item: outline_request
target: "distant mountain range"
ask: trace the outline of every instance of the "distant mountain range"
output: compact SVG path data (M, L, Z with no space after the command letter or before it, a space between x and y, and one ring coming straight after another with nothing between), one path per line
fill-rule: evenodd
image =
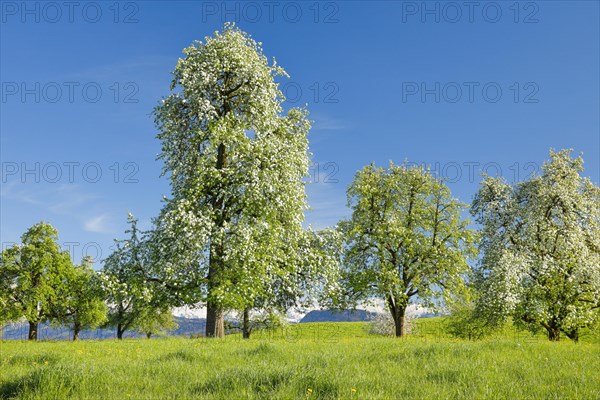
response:
M307 313L298 323L321 322L348 322L371 321L378 313L362 310L314 310ZM206 323L206 318L197 318L175 317L178 328L168 333L168 336L179 336L204 335ZM38 337L41 340L72 340L72 330L66 327L53 327L46 323L42 323L39 328ZM26 340L28 335L28 324L24 322L2 327L0 331L0 339L7 340ZM85 330L80 333L80 339L116 339L116 329L112 328L98 328L100 329ZM137 338L146 336L134 331L127 331L124 335L125 338ZM436 314L426 313L419 314L420 318L433 316Z
M313 310L308 313L299 321L300 323L315 322L349 322L370 321L379 314L371 311L359 310ZM439 315L440 314L433 313L426 309L420 309L415 314L417 318L426 318Z
M317 322L349 322L368 321L374 318L377 314L373 312L362 310L313 310L308 313L299 321L300 323Z
M177 329L168 333L168 336L187 336L200 334L204 333L206 323L204 318L194 318L174 317L178 325ZM53 327L45 322L39 325L38 339L43 340L72 340L72 330L66 327ZM28 324L24 322L17 324L7 325L2 328L0 338L6 340L26 340L28 335ZM116 339L116 328L100 328L91 330L83 330L80 334L80 339ZM134 331L126 331L124 335L125 338L146 337Z

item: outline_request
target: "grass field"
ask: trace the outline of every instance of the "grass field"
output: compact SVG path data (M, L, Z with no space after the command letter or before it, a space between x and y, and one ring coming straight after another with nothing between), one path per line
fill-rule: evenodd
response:
M500 336L476 342L450 339L442 333L443 321L439 318L419 320L418 335L404 339L387 338L368 335L365 323L316 323L290 326L286 331L256 335L247 342L236 335L220 340L180 338L31 343L18 341L0 341L0 398L49 399L159 399L200 398L235 399L256 398L273 399L446 399L450 398L495 399L600 399L600 345L596 337L576 344L569 341L551 343L541 338L509 330Z

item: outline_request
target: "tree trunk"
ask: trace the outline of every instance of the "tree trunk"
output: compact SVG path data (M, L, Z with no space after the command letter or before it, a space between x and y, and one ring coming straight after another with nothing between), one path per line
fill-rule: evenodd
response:
M407 306L407 304L398 300L398 296L394 296L391 292L387 298L387 303L395 325L395 336L400 337L404 336L405 332L405 313Z
M547 329L548 335L548 339L551 341L559 341L560 339L560 329L553 326L549 326L545 329Z
M216 338L220 338L224 337L224 313L222 307L211 299L207 303L207 312L205 332L205 337ZM214 253L218 246L215 246L211 251L210 263L208 277L208 291L209 297L214 287L218 286L217 277L217 271L220 258Z
M150 339L152 334L153 333L146 333L147 339Z
M81 330L81 328L80 324L76 323L75 322L74 327L73 341L75 341L79 340L79 334Z
M29 340L37 340L38 334L38 323L36 322L31 322L30 320L29 325L28 341Z
M207 301L206 337L212 337L221 338L225 336L224 323L224 311L221 305L212 300ZM210 300L213 289L219 285L219 276L223 268L223 256L224 252L223 243L211 243L209 259L208 286L208 295ZM227 207L221 193L217 193L213 200L213 207L218 213L216 224L217 228L222 228L227 220ZM225 144L221 143L218 148L216 167L219 171L226 167L227 163L227 154ZM226 103L224 106L224 115L230 110Z
M225 333L224 330L224 312L222 308L212 303L208 303L207 306L206 337L223 338Z
M118 323L117 328L117 339L122 340L124 331L123 326L121 323Z
M219 283L219 277L222 266L223 245L211 245L209 261L208 284L208 291L209 299L207 302L207 313L205 337L220 338L224 337L224 311L221 305L214 301L210 297L214 289L218 287Z
M249 311L249 307L246 307L243 312L243 323L242 328L243 338L245 339L249 339L250 337L250 326Z
M573 329L573 330L565 332L567 336L568 337L572 340L576 342L580 341L579 340L579 330L577 329Z
M402 306L398 307L397 308L395 315L394 313L395 333L396 337L401 337L405 335L405 313L406 307L400 307Z

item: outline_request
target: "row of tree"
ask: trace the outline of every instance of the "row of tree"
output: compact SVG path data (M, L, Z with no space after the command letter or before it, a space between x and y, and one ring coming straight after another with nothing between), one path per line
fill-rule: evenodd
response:
M383 300L395 322L396 336L403 336L407 305L416 301L431 307L448 306L464 314L464 326L493 329L511 317L529 329L545 328L551 340L559 340L561 331L576 340L579 330L598 321L600 309L600 189L582 176L582 158L572 159L569 151L552 152L540 175L512 186L499 178L486 178L469 210L481 228L476 231L465 217L468 206L453 198L446 184L425 168L391 163L387 169L369 165L358 172L348 190L348 205L353 215L333 228L315 232L303 226L307 206L305 188L309 164L307 110L296 108L284 110L284 98L275 79L288 74L273 60L270 64L259 45L249 35L226 23L224 30L186 48L173 73L172 92L154 111L165 174L171 182L171 193L148 233L138 231L134 217L130 217L129 239L117 243L117 250L105 261L100 280L120 337L146 309L153 315L163 315L172 307L202 303L207 307L206 337L221 337L225 334L224 315L227 310L240 310L244 337L250 337L252 311L261 310L284 312L290 308L311 306L350 307L375 299ZM29 301L22 314L34 322L41 319L65 275L61 273L42 290L38 278L32 276L28 294L20 300L0 295L0 302ZM24 265L17 253L32 240L26 237L22 245L3 253L1 271L20 270ZM57 258L41 256L36 263L44 271L67 263L56 249ZM9 293L22 282L9 277L0 284Z
M106 314L105 306L99 293L100 285L93 270L85 258L81 265L74 266L68 253L60 248L57 242L57 232L50 224L40 223L30 228L22 237L22 244L12 246L2 252L0 272L0 302L1 306L0 321L5 322L25 317L29 323L29 340L37 339L38 324L42 321L52 320L71 323L75 332L75 339L83 327L96 325L102 322Z
M78 340L81 330L99 327L115 327L117 339L122 339L126 331L135 330L148 336L176 327L171 308L180 305L197 305L203 294L197 291L206 280L196 281L197 276L167 280L152 274L157 269L151 264L157 255L153 253L156 247L154 231L142 232L137 229L137 220L130 214L128 220L128 239L115 241L116 249L103 263L103 268L99 271L93 270L91 257L84 257L80 265L73 265L68 251L61 249L58 243L58 231L47 223L41 222L31 227L22 236L22 243L13 245L2 252L0 263L0 324L26 319L29 324L29 340L37 340L39 323L49 322L57 326L70 326L73 331L73 339ZM281 311L287 310L292 304L296 305L316 298L309 296L312 277L319 275L308 268L296 267L287 278L295 280L277 286L274 292L255 300L253 308L261 310L251 319L248 305L241 311L241 324L231 323L230 328L240 328L246 339L253 330L281 325ZM322 265L329 251L320 242L327 239L326 232L314 233L308 242L300 244L306 249L297 248L293 251L309 251L314 259L310 265Z
M123 287L117 287L107 284L112 277L108 269L99 273L92 268L92 259L85 256L80 265L73 265L68 251L62 250L58 243L58 231L49 224L42 222L31 227L22 237L22 243L13 245L2 252L0 264L0 324L27 319L29 326L28 340L36 340L40 322L50 322L54 325L69 326L73 329L73 340L78 340L80 332L85 329L116 326L118 337L122 338L123 332L128 329L134 329L149 336L176 327L169 308L152 301L142 301L135 295L128 295L126 301L119 296ZM127 285L128 281L122 280L119 285Z
M512 186L498 178L485 178L469 210L481 227L478 232L469 228L470 222L461 215L468 207L453 198L447 186L424 168L391 165L386 169L369 165L358 172L348 191L348 203L353 215L335 228L316 232L303 229L287 242L290 248L275 249L279 258L261 258L270 251L251 241L242 245L246 264L225 264L226 275L220 275L219 285L213 286L201 263L179 264L180 258L191 250L183 246L174 250L163 260L163 231L139 232L136 219L129 215L128 239L116 242L116 249L105 261L101 271L95 272L88 257L79 265L73 265L67 252L60 249L56 230L46 223L35 224L22 236L22 243L3 250L0 265L0 322L25 318L29 323L29 339L36 339L38 323L45 321L72 326L75 340L81 330L102 325L116 327L118 339L131 328L149 335L173 326L172 307L205 303L217 293L222 310L239 310L241 331L246 339L257 324L268 325L270 320L295 306L353 307L376 299L383 300L395 324L397 337L405 334L405 316L408 305L415 302L435 308L443 306L453 311L453 332L463 336L480 336L501 326L508 319L533 332L545 328L550 340L559 340L561 333L576 341L582 328L599 325L600 319L600 189L581 175L583 159L572 159L569 151L551 152L551 160L544 164L541 175ZM250 319L252 310L261 311L261 318Z

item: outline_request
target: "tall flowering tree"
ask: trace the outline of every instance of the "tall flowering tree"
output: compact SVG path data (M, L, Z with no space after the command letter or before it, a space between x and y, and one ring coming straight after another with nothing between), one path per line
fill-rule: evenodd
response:
M285 266L296 265L286 247L293 248L295 239L302 236L303 213L306 208L304 178L308 172L309 160L307 136L309 128L306 110L292 108L284 114L281 104L284 98L275 81L275 76L288 76L275 62L269 63L260 46L250 36L231 25L225 25L224 30L195 43L184 50L185 57L177 62L171 87L173 92L154 110L162 147L160 157L164 162L164 174L170 178L171 194L157 220L153 242L157 273L172 286L181 288L179 296L189 302L200 300L207 303L206 336L217 337L224 336L223 316L225 308L242 309L251 305L275 281L274 277L287 275Z
M581 328L591 325L600 318L600 189L588 179L581 176L583 161L581 157L571 158L571 150L550 151L550 160L544 164L540 175L512 186L500 178L486 178L473 201L472 213L483 227L481 247L483 253L479 272L483 279L482 292L478 312L493 324L512 316L514 321L533 331L544 328L550 340L558 341L562 332L572 339L577 341Z
M341 225L345 233L347 250L344 262L344 301L355 301L377 297L383 299L394 320L396 336L403 336L405 332L406 307L418 298L421 302L431 305L436 298L450 299L465 290L464 277L470 269L467 263L468 257L474 255L474 232L468 229L469 222L460 217L466 206L452 197L449 188L424 168L390 164L388 169L368 165L358 172L348 191L348 202L352 212L352 218Z

